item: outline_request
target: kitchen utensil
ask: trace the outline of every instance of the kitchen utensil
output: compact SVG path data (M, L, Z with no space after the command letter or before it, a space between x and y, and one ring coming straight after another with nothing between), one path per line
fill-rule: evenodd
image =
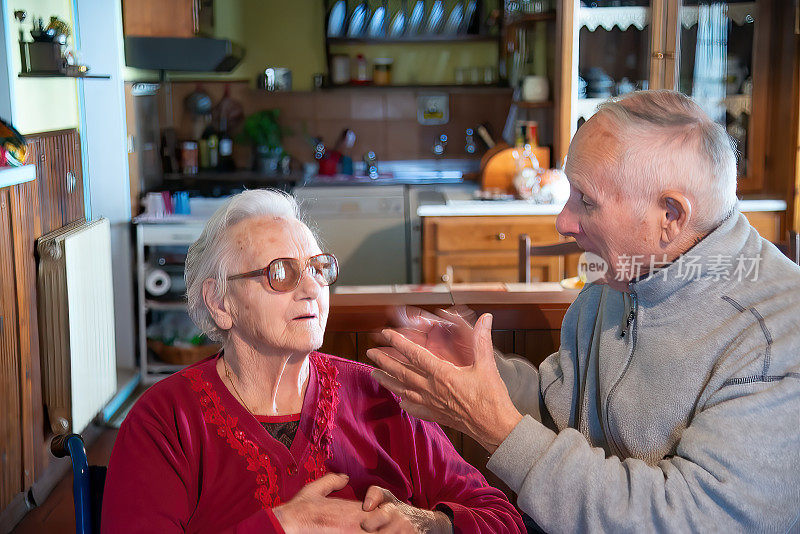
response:
M207 115L211 112L213 105L211 98L206 92L202 90L202 87L198 84L193 92L191 93L185 98L184 103L187 110L193 115L197 117L201 117Z
M359 37L363 35L369 16L369 9L365 1L356 6L351 16L347 34L350 37Z
M287 91L291 90L292 81L291 74L291 70L287 68L273 67L269 67L264 70L264 73L260 74L257 81L257 88L268 91Z
M244 113L242 103L230 96L230 85L226 83L223 96L219 103L214 108L212 114L212 120L219 126L219 131L231 135L236 135L244 122Z
M380 37L384 36L384 30L386 14L386 10L383 6L379 6L374 12L369 25L367 33L370 37Z
M408 34L413 35L419 33L421 28L425 10L424 0L417 0L412 10L409 20L407 31Z
M462 3L457 3L453 8L447 21L445 25L442 33L450 35L458 33L460 27L462 22L463 16L463 9L464 7Z
M405 12L400 8L393 18L388 32L390 37L395 38L402 36L405 28Z
M442 0L435 0L430 12L426 28L426 32L430 34L436 34L440 32L444 21L444 9Z
M338 0L333 6L330 12L328 22L328 37L337 37L341 36L344 26L345 19L347 14L346 11L346 5L345 0Z

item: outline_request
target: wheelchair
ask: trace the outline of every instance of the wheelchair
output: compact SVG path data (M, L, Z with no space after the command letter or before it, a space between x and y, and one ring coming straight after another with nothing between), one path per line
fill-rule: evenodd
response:
M70 456L72 464L73 476L73 492L76 528L76 534L100 534L100 520L102 508L102 498L107 468L103 466L89 466L83 439L79 434L65 434L53 437L50 445L52 454L58 458Z

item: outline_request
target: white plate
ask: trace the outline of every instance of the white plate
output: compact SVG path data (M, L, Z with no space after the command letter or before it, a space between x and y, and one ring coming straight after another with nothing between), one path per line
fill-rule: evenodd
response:
M368 17L368 9L366 4L362 3L357 5L351 16L348 28L348 37L361 37Z
M405 28L405 14L401 8L395 15L392 20L389 30L389 36L394 38L402 36L403 32Z
M426 29L427 33L432 34L436 34L440 32L444 19L444 12L442 0L436 0L432 8L428 19L428 23Z
M423 0L418 0L414 6L411 13L407 30L407 34L417 34L421 27L424 16L425 6Z
M381 6L375 10L368 28L367 34L371 37L381 37L384 35L383 26L384 28L385 11L385 7Z
M456 34L460 28L463 16L463 4L459 3L454 6L454 7L443 30L443 34Z
M345 0L338 0L334 5L330 12L328 23L328 37L339 37L342 33L346 16L346 7Z

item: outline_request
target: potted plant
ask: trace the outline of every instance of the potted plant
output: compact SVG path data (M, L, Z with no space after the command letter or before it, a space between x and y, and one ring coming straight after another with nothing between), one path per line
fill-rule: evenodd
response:
M287 133L278 121L279 109L269 109L256 112L249 116L245 121L242 134L243 140L253 145L254 169L262 174L274 174L278 171L284 152L282 145L283 135Z

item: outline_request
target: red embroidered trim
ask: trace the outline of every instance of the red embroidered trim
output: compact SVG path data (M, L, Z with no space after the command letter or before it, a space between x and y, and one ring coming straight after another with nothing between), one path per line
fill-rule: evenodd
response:
M254 495L264 509L275 507L281 503L278 493L276 470L266 454L260 453L258 446L246 437L244 432L237 428L238 418L228 415L211 383L202 378L202 371L193 368L181 371L190 380L192 389L199 394L204 418L207 422L215 425L218 435L222 438L241 456L245 458L248 470L256 473L256 481L258 486Z
M255 473L258 486L254 495L265 510L274 507L282 503L278 494L277 477L275 468L266 454L261 453L257 445L247 438L244 432L237 428L238 418L228 415L211 383L203 379L201 370L193 368L181 371L191 382L192 389L199 394L204 420L216 426L217 434L222 438L247 461L247 469ZM328 357L319 353L312 353L310 357L317 371L318 376L319 398L310 444L310 453L304 466L307 472L306 483L316 480L328 472L325 462L332 456L332 432L339 402L339 394L338 369L332 365Z
M338 369L332 365L328 357L319 353L312 353L310 357L317 371L320 392L310 446L311 451L305 465L307 472L306 483L316 480L328 472L325 461L331 457L332 451L332 432L339 402L339 394Z

